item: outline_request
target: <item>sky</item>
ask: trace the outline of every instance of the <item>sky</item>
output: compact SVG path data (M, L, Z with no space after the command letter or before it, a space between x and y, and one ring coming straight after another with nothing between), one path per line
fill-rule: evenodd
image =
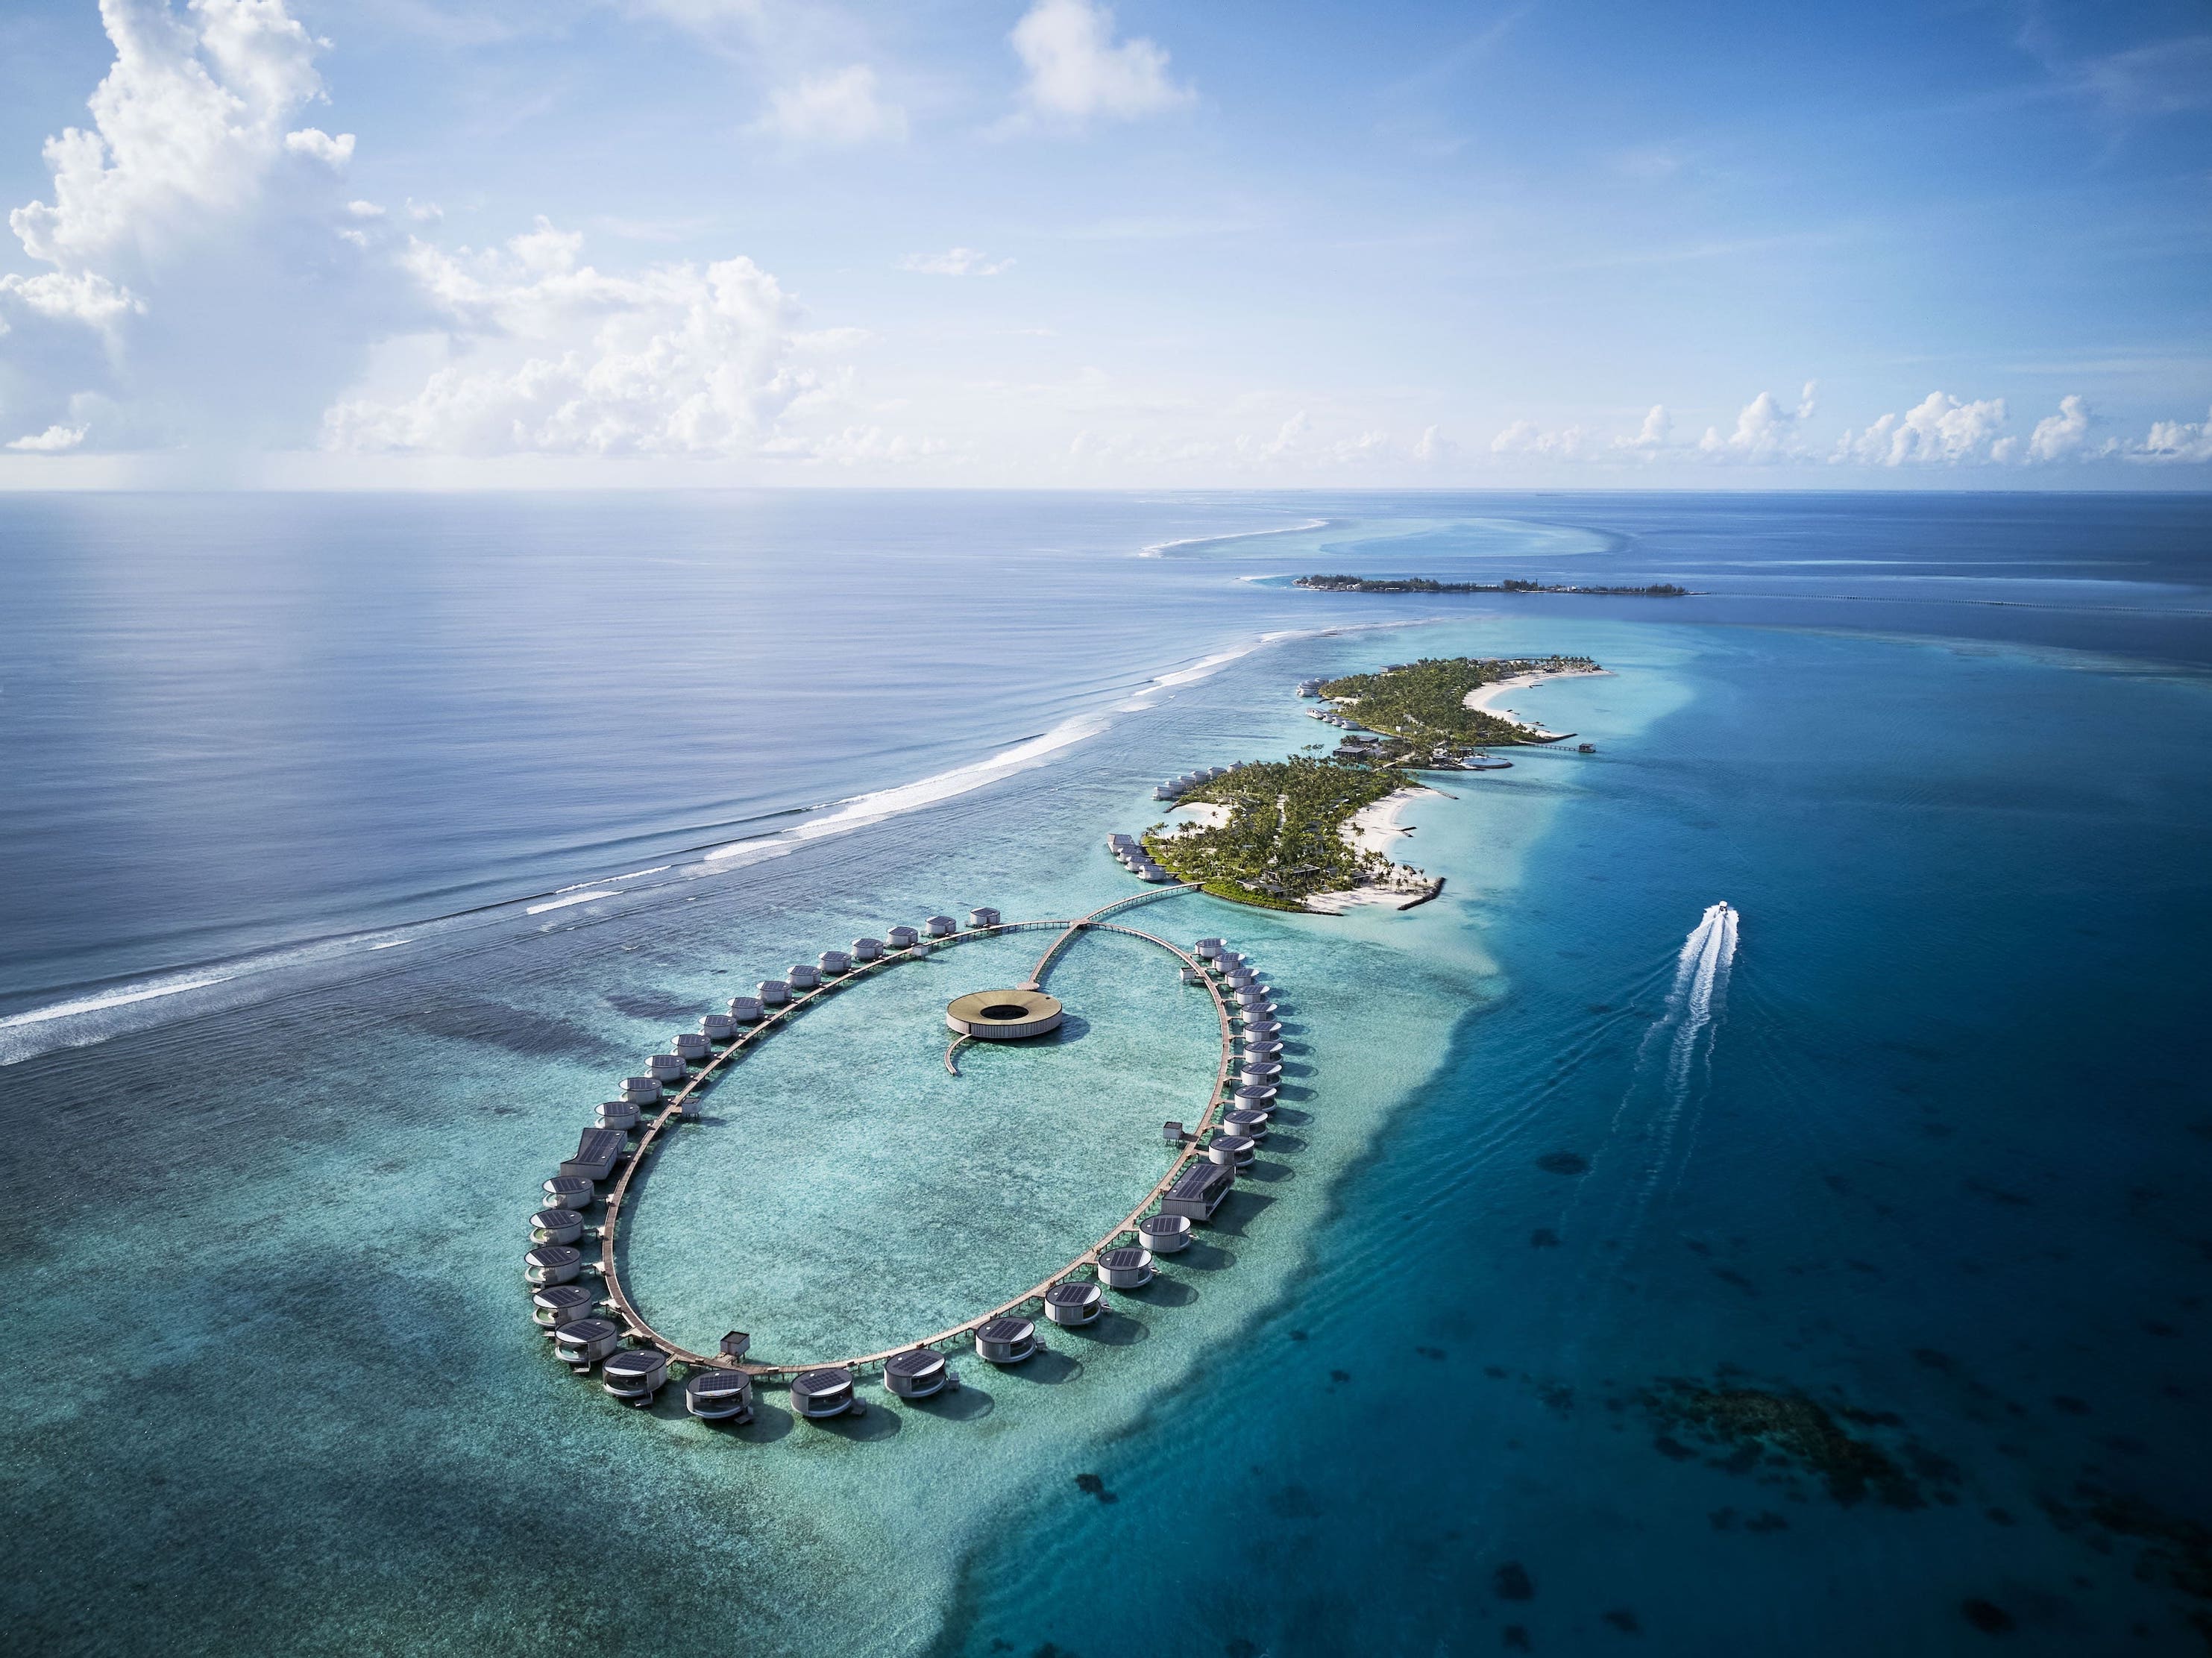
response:
M833 485L1093 488L2212 489L2212 12L2202 1L1865 0L1849 8L1741 3L1338 4L1074 0L8 0L0 26L0 487L400 488Z

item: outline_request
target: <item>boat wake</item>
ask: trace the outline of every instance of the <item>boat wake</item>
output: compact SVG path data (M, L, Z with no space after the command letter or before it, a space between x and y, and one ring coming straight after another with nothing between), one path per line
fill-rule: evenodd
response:
M1678 1185L1692 1151L1714 1048L1723 1018L1738 938L1739 914L1725 901L1708 907L1677 954L1662 1009L1639 1044L1633 1072L1613 1123L1616 1131L1641 1119L1642 1169L1633 1189L1633 1208L1624 1236L1638 1230L1662 1185Z

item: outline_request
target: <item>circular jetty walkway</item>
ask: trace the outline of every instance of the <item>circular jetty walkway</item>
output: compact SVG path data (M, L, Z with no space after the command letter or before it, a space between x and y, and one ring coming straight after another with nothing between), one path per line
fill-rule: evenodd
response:
M885 954L767 1011L761 1022L739 1034L690 1077L646 1127L606 1199L600 1234L600 1266L606 1301L612 1302L632 1339L696 1370L741 1370L759 1380L787 1380L804 1372L835 1367L854 1372L879 1367L898 1354L971 1337L979 1327L1041 1298L1055 1283L1087 1266L1096 1268L1100 1254L1131 1231L1192 1161L1206 1156L1202 1139L1224 1108L1235 1058L1231 1008L1223 985L1204 971L1200 960L1163 938L1104 918L1139 905L1200 889L1194 884L1181 884L1121 899L1075 920L1004 922L967 929ZM759 1363L687 1350L654 1329L640 1313L622 1282L617 1236L631 1182L670 1128L686 1115L687 1103L754 1047L822 999L899 962L921 958L945 945L1020 930L1058 930L1022 989L1040 992L1054 964L1081 932L1095 929L1133 937L1166 950L1194 974L1213 1000L1219 1022L1221 1055L1204 1110L1166 1172L1124 1218L1091 1247L1023 1292L958 1324L879 1351L848 1357L787 1363Z

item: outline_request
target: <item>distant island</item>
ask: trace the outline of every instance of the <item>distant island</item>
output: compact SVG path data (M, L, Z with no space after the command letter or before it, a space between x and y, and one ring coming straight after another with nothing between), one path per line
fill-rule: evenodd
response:
M1252 762L1176 780L1156 792L1192 815L1180 824L1154 823L1141 836L1142 854L1168 874L1231 901L1280 909L1337 914L1354 904L1389 903L1403 909L1437 896L1443 882L1386 856L1389 843L1407 833L1395 823L1402 805L1425 790L1414 771L1500 769L1509 764L1481 751L1489 747L1552 744L1575 734L1553 732L1487 706L1496 696L1557 677L1606 672L1588 657L1555 656L1524 659L1431 659L1298 686L1299 694L1327 701L1314 716L1352 732L1332 755L1316 744L1283 761Z
M1356 747L1374 763L1425 769L1482 769L1487 757L1472 750L1487 747L1555 743L1576 733L1555 733L1490 706L1501 695L1554 677L1603 672L1595 662L1583 656L1553 656L1526 659L1426 659L1370 673L1307 683L1298 687L1302 695L1318 696L1331 706L1314 716L1346 730L1376 733L1374 738L1352 737L1337 752Z
M1297 577L1293 584L1300 588L1334 592L1395 593L1511 593L1529 592L1649 597L1688 597L1689 589L1668 582L1640 586L1547 584L1507 578L1498 583L1446 582L1427 578L1370 579L1346 574L1312 574Z

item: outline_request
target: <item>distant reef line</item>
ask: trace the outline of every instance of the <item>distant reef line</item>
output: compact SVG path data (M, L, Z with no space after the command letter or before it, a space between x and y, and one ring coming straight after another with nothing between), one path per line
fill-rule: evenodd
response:
M1689 589L1669 582L1642 586L1592 586L1542 583L1508 578L1496 583L1443 581L1425 577L1372 579L1347 574L1308 574L1296 578L1293 586L1310 590L1334 592L1389 593L1565 593L1591 595L1666 598L1692 596Z

